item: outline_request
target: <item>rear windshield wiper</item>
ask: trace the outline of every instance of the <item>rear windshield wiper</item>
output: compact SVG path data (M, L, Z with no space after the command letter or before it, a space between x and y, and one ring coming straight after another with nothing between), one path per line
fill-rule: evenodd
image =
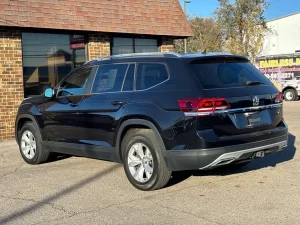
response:
M265 83L258 81L247 81L245 84L245 86L252 86L265 84Z

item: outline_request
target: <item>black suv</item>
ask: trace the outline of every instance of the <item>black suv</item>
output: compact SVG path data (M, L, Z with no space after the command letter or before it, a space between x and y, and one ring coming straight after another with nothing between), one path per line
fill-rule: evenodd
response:
M43 95L25 99L20 105L16 121L15 134L23 159L30 164L37 164L45 162L51 152L56 152L100 159L123 163L126 175L131 183L137 188L143 190L152 190L162 188L170 179L172 171L209 169L228 164L239 166L244 165L252 159L282 150L287 144L288 129L283 119L282 106L282 95L265 76L260 73L245 57L219 53L213 54L204 54L180 55L173 53L148 53L106 57L88 62L68 75L53 89L46 89Z

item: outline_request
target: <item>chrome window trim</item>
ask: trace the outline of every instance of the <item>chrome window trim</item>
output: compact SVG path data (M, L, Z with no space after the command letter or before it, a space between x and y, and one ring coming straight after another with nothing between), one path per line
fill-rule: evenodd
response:
M97 65L97 70L95 71L94 80L92 83L90 93L86 94L89 95L93 95L106 94L116 93L141 92L149 90L162 84L170 80L170 71L168 66L167 63L162 62L158 62L154 61L155 62L128 62L112 63L108 63ZM122 91L104 92L96 93L92 92L92 91L97 73L99 68L102 66L107 65L113 65L116 64L128 64L130 67L130 64L135 64L134 81L133 86L133 90L131 91ZM136 90L136 80L138 64L140 63L142 63L147 64L145 63L154 64L163 64L165 67L167 71L168 75L168 79L164 81L146 89L138 90ZM125 74L125 78L126 76L128 74Z
M185 116L190 117L203 116L220 114L229 113L242 113L251 111L268 109L273 108L278 108L282 107L282 103L275 103L277 104L273 104L261 106L248 107L244 108L228 109L222 110L218 110L214 112L184 112Z
M121 85L121 90L122 92L123 88L125 81L129 68L131 64L128 64L125 74L123 78L122 87Z
M132 88L131 92L132 91L134 90L135 76L137 65L137 63L136 62L132 62L128 64L128 67L125 75L124 78L121 90L120 92L130 92L128 91L123 91L124 85L126 79L128 74L127 74L129 69L131 65L134 65L134 69L133 80Z

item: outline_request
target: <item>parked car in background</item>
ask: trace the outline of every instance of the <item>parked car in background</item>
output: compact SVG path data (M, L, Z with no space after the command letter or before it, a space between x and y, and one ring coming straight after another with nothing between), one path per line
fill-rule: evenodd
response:
M282 150L287 144L288 129L282 117L282 96L270 81L257 70L245 57L219 53L211 54L202 54L180 55L173 53L145 53L104 57L87 63L72 72L53 89L46 89L44 95L25 99L20 105L16 121L15 134L23 159L31 165L46 162L51 152L57 152L118 162L123 164L126 175L132 185L141 190L154 190L164 187L170 179L173 171L210 169L226 165L244 166L253 159Z
M284 55L264 56L256 59L256 65L259 69L266 77L270 79L279 90L283 92L284 99L287 101L294 101L298 100L300 93L300 54L294 53L296 54Z

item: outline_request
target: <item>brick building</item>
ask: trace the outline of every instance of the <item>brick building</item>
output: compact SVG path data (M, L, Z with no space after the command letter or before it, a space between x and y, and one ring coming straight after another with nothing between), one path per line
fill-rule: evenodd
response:
M160 51L173 51L173 39L188 37L192 35L191 31L180 6L178 0L138 0L103 0L99 1L85 0L54 0L50 1L42 0L1 0L0 5L0 140L14 138L14 122L17 109L24 97L41 94L46 87L53 87L74 68L93 58L114 54Z

